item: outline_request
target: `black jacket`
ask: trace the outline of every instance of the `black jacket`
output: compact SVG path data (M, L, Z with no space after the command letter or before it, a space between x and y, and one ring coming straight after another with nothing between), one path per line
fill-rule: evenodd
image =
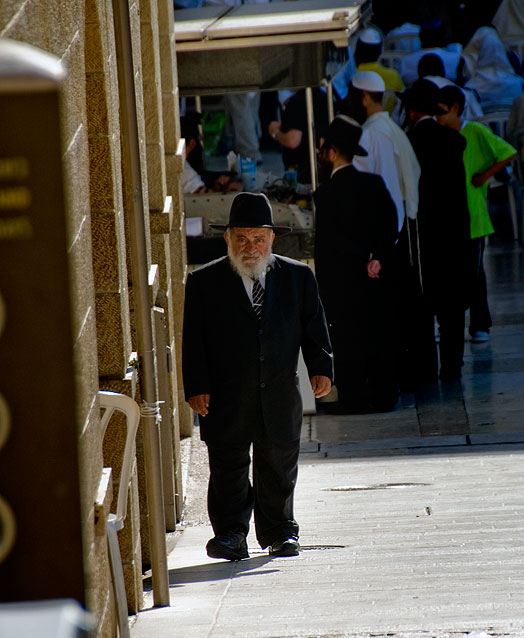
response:
M186 399L201 394L210 394L209 415L200 419L202 439L209 443L231 444L245 442L262 435L283 441L299 440L302 421L302 406L297 369L300 347L310 376L323 375L333 378L332 353L323 310L312 271L302 263L276 255L275 261L267 274L263 314L260 322L256 317L240 276L233 271L226 256L190 273L187 281L184 320L182 367Z
M354 305L360 294L366 295L369 284L366 267L371 255L386 268L392 256L398 232L396 208L380 176L356 170L351 164L336 171L334 175L317 189L314 196L316 208L315 265L321 295L329 321L335 315L355 310Z
M451 295L463 298L468 280L468 265L470 230L470 221L467 200L465 171L463 161L463 152L466 146L466 140L458 131L439 125L434 119L428 118L418 122L408 134L421 168L421 174L419 182L419 206L417 218L420 246L420 255L424 288L425 292L438 301L447 301Z

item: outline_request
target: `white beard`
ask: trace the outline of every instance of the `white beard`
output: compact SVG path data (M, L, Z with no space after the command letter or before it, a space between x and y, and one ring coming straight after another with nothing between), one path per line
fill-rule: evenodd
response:
M275 259L273 254L271 253L264 257L260 256L255 264L248 265L243 262L241 257L238 257L234 255L230 246L228 246L228 255L231 265L236 273L242 277L243 276L254 279L257 279L266 272L268 267L273 263Z

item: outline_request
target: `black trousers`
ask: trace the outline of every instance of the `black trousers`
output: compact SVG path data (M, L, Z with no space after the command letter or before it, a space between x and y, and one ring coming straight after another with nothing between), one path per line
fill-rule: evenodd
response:
M443 376L459 376L463 363L465 310L469 302L468 280L468 255L454 248L447 252L441 247L427 246L419 256L417 249L416 226L410 223L411 239L408 251L407 234L402 235L398 245L401 252L400 322L401 326L401 383L404 390L411 390L419 383L437 381L439 359L437 352L440 356L440 371ZM438 350L435 341L435 316L437 320L440 337L440 342Z
M251 516L253 512L257 540L263 549L280 539L292 537L298 538L300 528L294 518L294 492L298 471L299 441L279 442L265 440L253 442L253 486L249 476L250 461L250 444L236 447L220 447L208 444L210 475L208 489L208 513L215 535L235 530L243 531L247 536Z
M470 248L470 259L471 275L472 279L470 297L470 318L469 331L470 335L477 331L484 331L488 332L492 325L492 320L488 304L486 276L484 266L485 237L471 239Z
M364 407L369 404L384 408L394 406L398 396L398 347L397 296L396 273L392 263L389 269L382 271L379 279L370 280L365 272L359 277L344 279L345 288L341 286L338 298L333 295L326 304L326 310L334 356L335 385L340 403Z

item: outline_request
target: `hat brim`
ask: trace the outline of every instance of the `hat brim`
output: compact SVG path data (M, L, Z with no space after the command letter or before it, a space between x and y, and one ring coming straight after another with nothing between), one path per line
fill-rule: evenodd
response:
M364 148L357 144L353 155L365 157L368 156L368 153Z
M428 111L428 114L433 116L436 115L443 115L447 113L436 104L428 109L426 105L421 103L421 101L416 99L411 99L410 87L402 92L397 91L395 92L397 96L401 101L404 109L409 110L407 109L419 110L423 107L423 111Z
M272 230L278 236L285 235L293 231L291 227L283 226L261 225L253 225L253 223L248 223L244 224L240 222L237 222L233 224L209 224L210 228L217 230L225 231L229 228L267 228Z

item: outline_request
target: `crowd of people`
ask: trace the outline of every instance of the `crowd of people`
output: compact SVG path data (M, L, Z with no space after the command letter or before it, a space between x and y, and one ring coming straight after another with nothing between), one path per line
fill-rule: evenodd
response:
M362 31L355 47L356 69L349 80L346 96L337 102L338 115L328 128L320 147L321 175L328 177L315 193L316 225L315 265L334 350L338 402L320 403L318 408L329 413L350 414L394 409L398 391L412 389L418 383L460 379L463 361L466 312L469 308L469 335L473 342L487 342L491 325L483 258L486 239L494 230L486 204L488 183L497 177L502 178L522 147L524 118L518 109L523 103L524 79L520 59L504 45L493 26L479 27L466 45L445 43L446 25L434 18L416 28L419 45L413 45L414 32L409 23L395 31L394 46L403 49L403 34L409 34L397 72L379 64L385 40L379 29L370 26ZM489 127L474 120L489 112L512 109L508 132L516 147L494 134ZM368 173L380 176L388 194L376 211L379 186L364 185ZM389 213L392 201L398 225L392 234ZM358 133L361 153L347 151ZM391 87L398 101L391 102ZM366 262L375 266L366 273Z

